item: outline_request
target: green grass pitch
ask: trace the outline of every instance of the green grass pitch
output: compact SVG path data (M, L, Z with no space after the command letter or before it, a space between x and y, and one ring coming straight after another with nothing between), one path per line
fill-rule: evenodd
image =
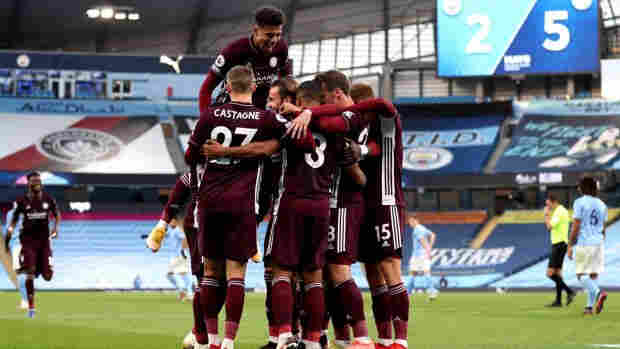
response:
M620 311L615 305L620 299L620 294L610 294L605 311L598 316L583 318L582 313L585 296L581 293L570 307L548 309L542 306L552 300L552 292L544 293L510 293L503 295L492 293L441 293L437 301L429 303L425 295L415 294L410 313L409 348L477 349L490 348L593 348L593 344L620 344ZM71 349L75 348L104 349L138 348L163 349L179 348L182 339L193 324L190 303L179 303L172 294L150 293L69 293L37 292L37 318L27 319L24 312L17 309L18 297L14 292L2 292L0 296L0 348L31 349ZM246 297L245 309L236 344L237 349L254 349L264 344L267 332L263 306L264 294L248 293ZM376 333L370 309L369 295L365 294L365 306L372 337Z

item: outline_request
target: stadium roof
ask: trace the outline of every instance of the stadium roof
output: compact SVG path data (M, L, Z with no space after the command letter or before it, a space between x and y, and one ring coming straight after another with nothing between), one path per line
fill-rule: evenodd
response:
M153 52L174 50L204 54L213 54L219 50L224 42L248 32L250 16L253 10L262 5L270 4L282 8L293 21L289 41L295 42L306 41L381 27L388 19L390 24L432 19L435 0L272 0L268 1L252 0L67 0L50 1L30 0L2 0L0 7L0 48L54 49L90 51L100 48L107 52L138 52L152 47ZM133 6L141 15L140 21L134 23L127 21L106 25L88 18L85 14L87 9L98 5ZM600 0L605 27L620 25L620 0Z

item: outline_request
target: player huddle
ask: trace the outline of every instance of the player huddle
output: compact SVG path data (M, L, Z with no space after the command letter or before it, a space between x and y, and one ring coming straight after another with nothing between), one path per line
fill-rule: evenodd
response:
M409 299L401 277L402 231L404 221L404 202L401 184L402 158L402 130L400 117L391 102L374 98L371 87L364 85L351 86L348 78L339 71L329 71L299 85L291 79L286 46L281 38L284 16L280 10L268 7L257 10L252 36L233 42L217 58L201 90L200 102L201 116L191 136L185 158L192 171L179 179L165 209L159 227L154 230L147 241L152 250L158 249L167 224L185 201L191 201L184 222L194 261L202 259L202 265L194 263L193 271L201 283L194 300L195 326L193 332L194 348L233 348L244 305L244 281L247 262L256 253L257 225L269 211L271 218L264 247L267 317L269 321L269 348L293 348L300 346L317 349L327 345L326 330L330 317L336 332L336 344L371 348L376 345L369 338L361 293L351 275L351 264L363 261L373 297L373 310L379 334L377 348L406 348ZM220 340L217 318L224 305L226 309L224 339ZM223 81L225 90L212 104L210 97L216 86Z

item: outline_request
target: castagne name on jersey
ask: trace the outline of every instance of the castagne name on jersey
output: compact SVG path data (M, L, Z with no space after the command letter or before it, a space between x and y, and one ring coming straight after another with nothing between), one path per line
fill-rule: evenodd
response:
M260 120L260 111L255 111L241 112L233 110L221 108L216 108L213 113L215 117L236 120L246 120L250 119L255 120Z

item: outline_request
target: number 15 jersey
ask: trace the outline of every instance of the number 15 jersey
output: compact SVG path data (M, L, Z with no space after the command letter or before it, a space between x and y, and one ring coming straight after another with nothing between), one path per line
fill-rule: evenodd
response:
M272 112L259 109L250 104L233 102L221 106L208 108L201 116L193 132L189 142L191 146L200 147L209 139L215 140L227 147L246 145L253 141L262 141L272 139L281 139L285 134L287 120L277 116ZM262 178L262 159L216 158L218 159L207 159L205 175L200 184L200 199L210 203L210 210L214 211L248 213L257 211L258 205L258 192Z

